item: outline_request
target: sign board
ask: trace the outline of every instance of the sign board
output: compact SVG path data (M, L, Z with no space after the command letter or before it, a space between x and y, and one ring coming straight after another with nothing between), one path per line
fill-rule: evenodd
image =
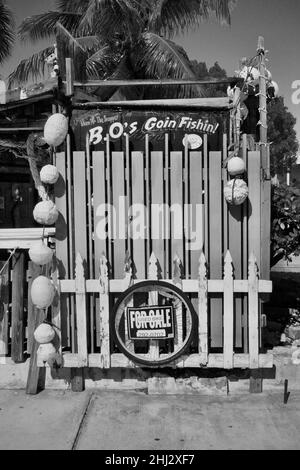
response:
M169 339L174 338L174 312L172 306L152 306L150 307L140 307L142 308L127 307L126 311L126 315L129 337L131 340L152 339Z
M86 145L86 136L88 135L90 144L92 144L95 150L105 150L108 135L112 151L121 151L124 147L125 137L129 135L132 151L143 151L145 147L145 136L148 135L152 150L163 150L165 142L165 134L169 135L170 150L183 150L186 142L191 150L202 150L204 134L208 135L208 146L211 151L221 150L223 135L228 131L229 111L137 111L93 110L91 111L74 111L71 124L76 150L84 150Z

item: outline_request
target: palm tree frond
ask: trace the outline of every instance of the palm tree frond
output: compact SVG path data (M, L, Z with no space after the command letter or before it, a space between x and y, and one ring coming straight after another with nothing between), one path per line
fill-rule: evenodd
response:
M170 40L151 32L147 32L143 34L140 42L132 55L131 59L137 72L148 78L160 78L191 79L197 79L191 68L188 57L184 49ZM203 87L180 86L174 91L177 97L182 96L206 96Z
M9 88L16 84L20 85L27 82L30 78L35 79L42 77L45 71L46 63L46 59L50 54L54 53L54 47L52 46L32 55L30 58L22 60L15 70L9 75L8 80L8 84Z
M27 41L28 40L34 42L38 40L48 38L56 34L56 26L58 22L66 28L72 32L76 31L81 18L81 14L68 12L69 13L64 13L56 11L51 11L46 13L32 16L24 19L19 28L18 34L20 39L23 41Z
M12 13L2 1L0 3L0 45L1 43L0 52L0 64L5 59L9 57L14 43L15 38L14 29L14 23Z

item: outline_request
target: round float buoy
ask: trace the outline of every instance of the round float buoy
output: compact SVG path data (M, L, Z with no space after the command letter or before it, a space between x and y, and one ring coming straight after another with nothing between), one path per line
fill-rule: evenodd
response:
M233 176L241 175L245 173L245 164L244 160L239 157L233 157L228 161L228 165L227 168L230 175Z
M68 132L68 118L61 113L57 113L50 116L47 121L44 128L44 138L48 145L56 147L62 144L66 137Z
M47 362L52 359L56 354L56 350L53 344L52 343L48 343L46 344L40 344L40 345L37 352L39 359L40 359L44 362Z
M34 337L37 342L41 344L45 344L49 343L53 340L55 336L55 332L51 325L50 325L46 323L41 323L36 329L34 332Z
M59 215L56 205L50 200L46 200L39 202L35 207L33 212L33 216L36 222L40 223L42 225L50 225L54 224L57 220Z
M224 189L224 195L226 200L229 204L236 205L242 205L245 201L247 198L249 194L249 190L247 185L246 182L241 179L233 179L227 183Z
M45 243L41 240L30 247L29 252L29 256L32 261L36 264L41 265L45 265L49 263L52 259L53 255L53 250L47 246L46 247Z
M31 297L33 304L37 307L41 309L48 308L52 304L55 294L55 288L53 284L50 279L44 276L39 276L32 282L31 289Z
M46 165L41 169L40 173L40 177L41 181L45 184L50 184L52 185L56 183L59 177L59 172L57 168L53 165L48 164L50 165Z

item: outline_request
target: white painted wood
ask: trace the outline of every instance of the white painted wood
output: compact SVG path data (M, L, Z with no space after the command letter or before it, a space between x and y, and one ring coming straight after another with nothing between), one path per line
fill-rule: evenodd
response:
M12 249L16 248L23 249L29 249L33 243L41 239L43 235L43 228L39 228L11 229L0 229L0 249ZM45 227L44 236L46 238L55 236L55 228L50 227L46 228Z
M76 306L77 337L78 345L78 354L82 359L85 366L88 366L88 360L87 337L87 321L86 298L86 285L84 274L83 260L79 252L76 257L75 276L75 284Z
M199 352L203 357L204 359L202 364L207 365L208 361L208 300L207 295L208 291L207 268L205 254L201 252L199 260L199 268L198 291L198 319L199 325L198 329L199 345Z
M232 258L228 250L224 262L224 334L223 338L224 360L224 369L232 369L234 362L234 299L233 294L234 290L233 273L233 269Z
M259 368L259 306L258 291L259 287L258 282L258 268L255 256L252 252L249 259L249 274L248 272L249 288L248 301L249 309L248 307L249 315L249 365L251 369L255 369Z
M157 280L158 278L158 261L154 253L152 253L149 261L148 276L150 280ZM149 343L149 356L148 356L151 361L155 361L159 359L159 340L150 340ZM149 292L149 305L157 305L158 303L158 292L156 291L152 291L154 292Z
M128 252L126 255L125 261L124 276L124 285L123 292L131 286L133 282L132 273L132 261L130 256ZM134 341L133 341L129 339L128 330L128 325L126 319L125 320L125 343L126 347L129 351L134 352ZM127 303L127 307L133 307L133 298Z
M106 369L110 368L110 339L109 316L109 292L108 271L108 267L107 260L104 254L100 258L100 277L98 282L99 296L100 333L100 345L101 353L99 357L99 362L97 366Z

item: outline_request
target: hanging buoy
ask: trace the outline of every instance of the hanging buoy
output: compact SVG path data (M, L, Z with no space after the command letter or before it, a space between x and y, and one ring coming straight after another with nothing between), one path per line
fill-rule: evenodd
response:
M41 344L44 344L49 343L53 340L55 336L55 332L52 326L46 323L41 323L36 329L34 332L34 337L37 342Z
M37 243L33 244L29 250L29 256L32 262L33 261L35 264L40 265L45 265L51 262L53 255L53 250L46 245L41 239Z
M32 282L31 289L31 296L32 302L36 307L41 309L48 308L52 303L54 299L55 293L55 288L53 284L50 279L44 276L39 276Z
M250 67L244 66L240 72L239 71L239 76L248 82L255 82L259 80L259 78L260 74L258 69L254 67Z
M41 181L45 184L50 184L52 185L56 183L59 177L59 172L57 168L53 165L49 165L51 164L43 166L40 172L40 177Z
M228 162L227 168L230 175L233 176L241 175L245 173L245 164L244 160L239 157L232 157Z
M249 190L247 185L246 182L241 179L236 178L228 182L224 188L224 194L225 198L228 203L236 206L241 205L243 204L248 197L249 193Z
M53 344L52 343L49 343L45 344L40 344L40 345L37 352L38 358L44 362L48 362L54 359L56 355L56 350Z
M39 202L35 207L33 211L33 216L36 222L37 222L42 225L50 225L54 224L57 220L59 215L59 213L55 204L50 200L45 200L40 202Z
M47 144L51 146L57 147L63 143L67 135L68 131L68 118L61 113L57 113L50 116L47 121L44 127L44 138Z

